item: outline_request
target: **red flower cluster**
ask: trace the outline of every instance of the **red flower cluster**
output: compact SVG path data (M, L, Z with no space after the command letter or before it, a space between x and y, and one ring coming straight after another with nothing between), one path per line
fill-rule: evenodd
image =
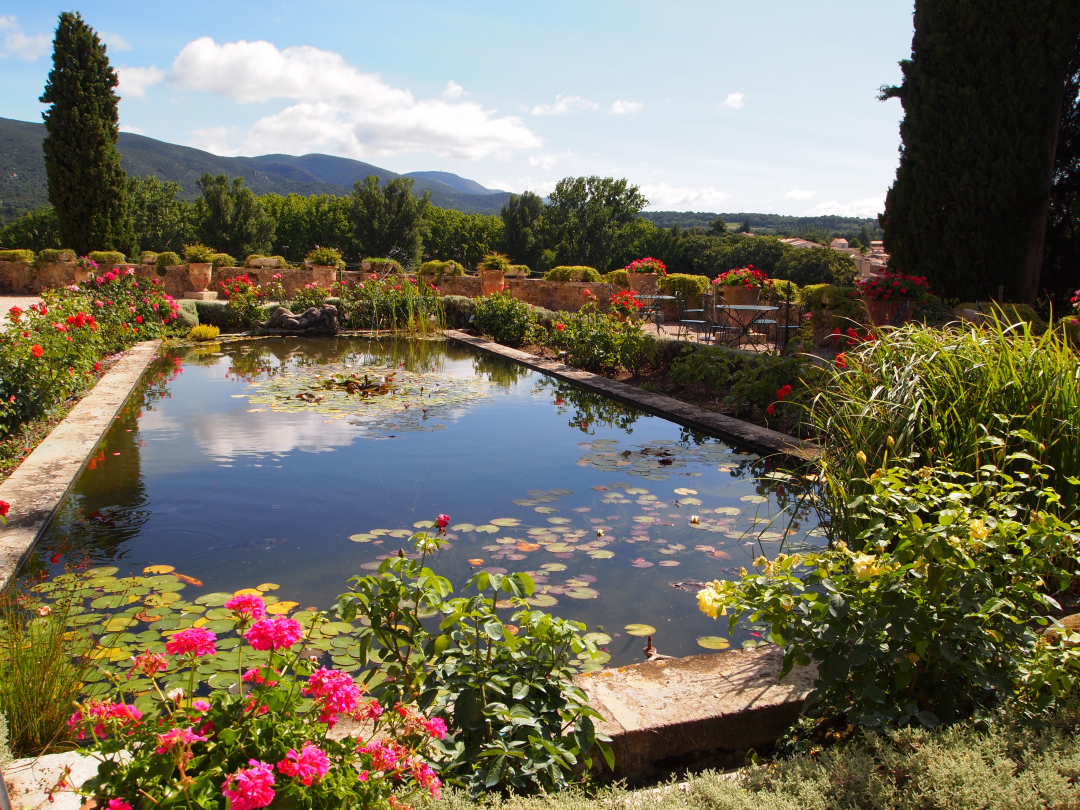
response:
M849 327L844 334L841 334L839 327L836 327L830 337L842 341L846 342L848 347L852 347L861 342L868 343L876 342L877 338L873 334L868 332L866 335L860 336L854 328Z
M736 268L721 274L714 279L712 283L719 286L742 286L749 290L760 289L773 286L773 282L764 272L754 269L751 264L744 268Z
M220 285L226 298L242 293L252 293L256 297L260 297L261 293L259 288L245 273L234 278L229 278L221 282Z
M622 291L611 295L610 299L611 309L612 312L619 315L629 316L640 310L644 306L642 302L637 299L634 291Z
M651 257L643 257L632 262L624 268L627 272L637 274L658 274L666 277L666 264L661 260Z
M886 273L875 277L856 279L855 283L860 294L864 297L876 300L889 300L895 298L914 298L921 299L933 294L925 277L914 276L898 273Z

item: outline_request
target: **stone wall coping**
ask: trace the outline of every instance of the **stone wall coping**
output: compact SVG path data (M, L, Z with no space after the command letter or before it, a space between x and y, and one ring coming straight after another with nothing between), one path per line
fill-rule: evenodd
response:
M645 391L639 388L557 362L549 360L456 330L446 330L445 334L451 339L466 343L484 351L505 357L527 367L572 383L584 389L604 394L624 403L683 425L764 453L782 455L801 461L812 461L818 457L820 450L815 443L797 438L725 415L716 413L662 394Z
M100 379L90 391L0 486L0 499L12 504L6 526L0 526L0 590L5 589L14 579L17 572L50 522L63 499L72 487L145 370L158 353L162 341L153 340L138 344L130 350Z

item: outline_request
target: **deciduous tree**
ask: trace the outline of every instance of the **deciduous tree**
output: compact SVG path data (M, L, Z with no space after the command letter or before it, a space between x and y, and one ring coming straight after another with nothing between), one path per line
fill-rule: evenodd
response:
M213 176L207 173L196 182L202 196L195 202L201 239L205 244L239 259L253 253L268 253L275 234L276 223L265 210L259 197L246 187L242 177L236 177L230 185L228 176L224 174Z
M380 183L381 177L369 175L363 180L355 183L352 195L351 213L354 236L360 251L366 257L397 258L414 268L419 266L422 255L423 238L427 230L425 216L429 203L429 191L418 197L412 194L413 178L399 177L384 184Z

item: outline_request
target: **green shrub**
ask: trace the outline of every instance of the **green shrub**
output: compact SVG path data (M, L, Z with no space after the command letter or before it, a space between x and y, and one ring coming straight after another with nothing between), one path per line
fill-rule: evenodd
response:
M441 284L444 278L453 277L460 277L466 274L465 269L461 264L456 261L450 260L446 261L435 260L422 263L419 271L419 275L423 276L426 282L430 283Z
M947 456L958 471L973 473L983 464L994 463L1011 472L1025 473L1032 457L1052 469L1050 485L1070 504L1079 492L1072 477L1080 467L1080 359L1059 329L1036 335L1030 323L1011 324L991 316L982 326L960 325L945 331L910 325L887 332L889 337L846 351L844 367L829 365L828 379L811 412L814 427L824 446L826 471L839 482L860 473L855 453L864 451L871 469L881 465L890 436L895 445L890 457L919 457L922 463ZM837 506L854 495L837 494Z
M1009 323L1016 323L1025 322L1030 324L1035 334L1041 335L1049 328L1047 323L1041 318L1034 308L1029 305L1012 303L998 304L994 302L964 302L953 307L953 311L957 313L964 309L976 310L988 314L999 312L1004 314L1004 319Z
M1068 701L1080 680L1080 658L1073 645L1080 636L1064 633L1052 642L1041 637L1041 618L1053 604L1047 597L1058 586L1067 588L1080 563L1080 524L1066 522L1070 510L1047 485L1050 471L1033 464L1025 477L1015 477L988 463L969 475L942 464L914 468L910 461L902 466L886 466L854 478L849 491L861 494L830 514L833 545L821 551L754 560L756 570L738 581L715 582L699 593L699 607L714 618L726 608L731 629L747 617L770 627L769 639L785 649L783 676L795 665L816 664L815 688L803 706L814 716L840 712L852 723L877 728L918 723L929 728L1010 705L1012 711L1040 712L1056 701Z
M329 247L318 247L307 253L306 260L317 266L332 266L336 267L340 265L342 260L340 251Z
M26 249L8 249L6 250L0 250L0 261L11 262L20 262L26 264L32 264L34 261L34 255L33 251Z
M483 270L508 271L511 267L511 261L506 255L496 252L491 252L483 257L478 264L478 269Z
M698 302L703 294L709 291L710 285L710 279L705 276L674 273L658 278L657 283L658 288L670 295L681 293L684 299L691 302Z
M703 384L718 389L728 389L730 393L724 399L725 404L734 406L737 414L751 404L765 409L775 405L783 411L793 407L800 407L807 390L805 379L807 368L802 359L772 354L759 354L752 356L721 346L688 345L683 347L681 353L672 362L668 372L670 379L687 384ZM790 390L781 397L777 394L786 386L792 386ZM775 408L768 416L778 416Z
M75 252L69 249L43 249L38 253L35 265L42 265L47 263L64 262L74 262L76 258Z
M210 260L214 270L217 270L224 267L237 267L237 260L233 257L225 253L216 253L212 255Z
M215 326L224 331L228 330L233 326L228 308L227 301L215 300L197 300L193 302L196 307L199 323Z
M466 328L474 314L474 299L464 296L454 296L442 296L440 299L445 316L447 327L457 329Z
M289 310L295 313L301 313L312 307L319 308L325 303L330 294L330 290L310 282L295 290L288 303Z
M211 248L201 244L185 245L184 252L185 258L188 263L211 263L216 252Z
M378 272L404 273L404 269L401 263L397 260L386 258L368 258L363 260L371 265ZM389 270L386 269L389 265Z
M513 277L526 278L530 276L532 270L526 265L520 264L511 265L506 272L507 277Z
M127 258L122 252L116 251L93 251L88 254L87 258L101 265L105 266L123 264L127 263Z
M643 333L640 324L633 321L621 322L614 317L596 311L593 304L588 304L578 313L559 313L555 322L546 331L537 336L540 341L559 353L568 364L594 373L613 373L623 369L634 372L653 359L656 342Z
M477 328L497 342L512 346L520 346L526 339L536 321L536 317L532 309L528 304L505 293L498 293L476 301L474 308L474 323Z
M601 281L600 273L593 268L585 266L557 266L546 272L543 276L544 280L564 282L569 281L581 281L593 283Z
M776 303L782 303L787 301L794 305L798 304L800 300L801 292L797 284L791 281L779 279L774 279L771 290L766 291L765 296L769 301Z
M187 299L183 299L176 302L178 304L176 324L177 328L182 331L186 331L195 326L199 325L199 318L195 300Z
M140 254L140 264L156 264L156 251L143 250Z
M292 269L294 266L282 256L278 255L268 257L278 260L278 269Z
M198 325L191 328L186 336L188 340L201 341L207 341L212 340L218 337L220 332L219 327L211 325Z
M166 268L170 266L179 266L181 263L181 259L176 253L167 251L156 255L155 261L158 275L162 276L166 275Z
M630 275L628 271L624 269L617 269L603 275L601 279L603 282L611 284L621 288L628 289L630 285Z
M266 258L265 256L261 254L254 253L247 256L244 262L244 267L248 268L252 267L252 262L258 260Z

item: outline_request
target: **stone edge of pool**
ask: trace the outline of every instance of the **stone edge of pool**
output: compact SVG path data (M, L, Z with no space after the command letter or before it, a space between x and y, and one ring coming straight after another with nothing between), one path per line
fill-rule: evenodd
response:
M722 414L716 413L662 394L645 391L639 388L557 362L548 360L455 330L446 330L447 337L514 361L527 367L572 383L582 388L605 395L653 414L766 454L780 454L804 461L811 461L817 458L820 451L816 444Z
M126 352L90 391L0 486L0 499L11 504L7 525L0 527L0 591L6 589L52 519L58 507L72 487L150 362L158 356L161 340L142 342Z

